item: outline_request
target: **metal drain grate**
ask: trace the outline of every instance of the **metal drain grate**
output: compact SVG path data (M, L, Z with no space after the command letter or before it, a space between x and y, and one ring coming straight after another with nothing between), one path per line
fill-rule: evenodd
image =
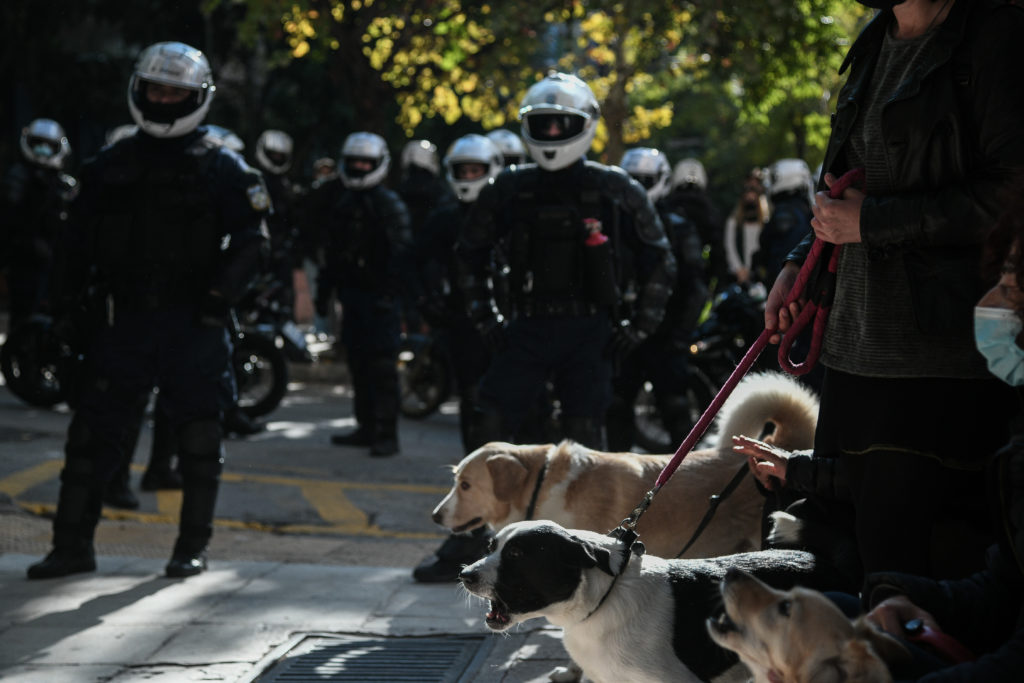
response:
M458 683L469 681L486 657L491 641L482 636L384 638L322 634L310 634L301 637L282 654L275 656L275 662L253 681L260 683L397 682L406 681L421 683Z

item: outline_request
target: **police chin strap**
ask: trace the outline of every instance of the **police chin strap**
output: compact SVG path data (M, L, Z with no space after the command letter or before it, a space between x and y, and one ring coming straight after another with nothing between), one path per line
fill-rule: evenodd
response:
M827 243L817 237L783 306L787 307L804 296L808 281L815 275L815 282L809 296L814 300L813 308L807 303L785 337L786 345L780 344L779 358L781 368L795 375L805 374L813 368L818 358L835 283L835 275L839 249L838 245L827 244L832 250L826 274L822 275L818 266L821 255ZM628 549L639 547L637 554L643 554L643 545L638 539L636 525L662 487L672 476L684 458L704 434L726 400L760 355L777 329L767 327L753 343L658 477L653 487L646 494L638 506L609 535L623 541ZM811 351L802 363L793 363L788 356L793 340L806 325L813 314L815 318ZM837 198L850 186L864 184L864 169L856 168L847 172L832 185L829 191L830 197ZM707 524L724 495L711 497L711 509L682 552L689 548ZM730 494L735 487L731 481L726 488Z

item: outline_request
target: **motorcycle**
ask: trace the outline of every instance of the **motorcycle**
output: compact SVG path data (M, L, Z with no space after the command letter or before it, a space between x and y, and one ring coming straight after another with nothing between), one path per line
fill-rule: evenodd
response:
M289 379L288 362L313 363L313 357L304 333L291 319L290 307L285 300L287 292L284 284L270 274L266 274L251 287L231 313L228 327L233 343L232 361L237 387L239 408L250 418L263 416L275 410L286 394Z
M453 390L453 372L447 356L433 338L427 334L414 333L403 335L398 357L398 371L400 391L400 411L402 415L415 419L424 419L437 412L442 404L451 397Z
M62 379L69 376L69 365L74 362L75 353L54 331L52 318L44 315L34 315L11 331L0 351L0 371L10 392L29 405L42 408L50 408L66 400L68 387Z
M287 392L289 361L311 363L313 358L303 332L292 322L282 295L287 290L268 275L257 282L230 313L227 327L233 344L232 361L237 387L240 407L249 418L266 415L277 407ZM10 391L24 402L35 407L48 408L67 401L69 378L74 376L74 364L80 360L80 352L54 331L50 316L36 315L12 331L0 351L0 370Z

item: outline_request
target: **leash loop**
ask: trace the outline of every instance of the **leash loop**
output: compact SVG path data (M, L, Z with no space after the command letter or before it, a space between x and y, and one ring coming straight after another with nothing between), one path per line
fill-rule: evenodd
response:
M827 318L834 299L840 246L828 243L816 238L784 305L788 306L803 297L807 297L800 313L780 342L778 352L778 361L781 368L793 376L801 376L811 371L818 361L822 346ZM850 186L862 187L865 179L864 168L856 168L847 172L833 183L829 190L829 197L838 198ZM813 319L813 323L810 347L803 362L794 362L791 357L792 345ZM827 259L821 259L824 253L828 254Z

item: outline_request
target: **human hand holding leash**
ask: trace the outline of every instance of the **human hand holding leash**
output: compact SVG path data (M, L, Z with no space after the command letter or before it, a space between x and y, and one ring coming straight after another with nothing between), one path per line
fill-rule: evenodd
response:
M866 619L886 632L898 637L906 637L907 633L904 624L916 619L932 630L941 632L941 629L935 619L930 613L911 602L906 595L895 595L884 600L877 605L866 615Z
M816 193L812 209L813 217L810 223L817 237L832 244L858 243L862 241L860 231L860 211L865 197L865 193L851 185L846 187L837 198L832 198L827 190ZM826 173L824 179L827 187L831 188L838 178L834 174Z
M781 340L782 334L788 330L792 323L798 316L802 307L802 303L798 301L791 302L788 307L784 305L787 298L798 277L800 266L793 262L787 262L780 272L766 300L765 311L765 329L776 331L768 339L770 344L778 344Z

